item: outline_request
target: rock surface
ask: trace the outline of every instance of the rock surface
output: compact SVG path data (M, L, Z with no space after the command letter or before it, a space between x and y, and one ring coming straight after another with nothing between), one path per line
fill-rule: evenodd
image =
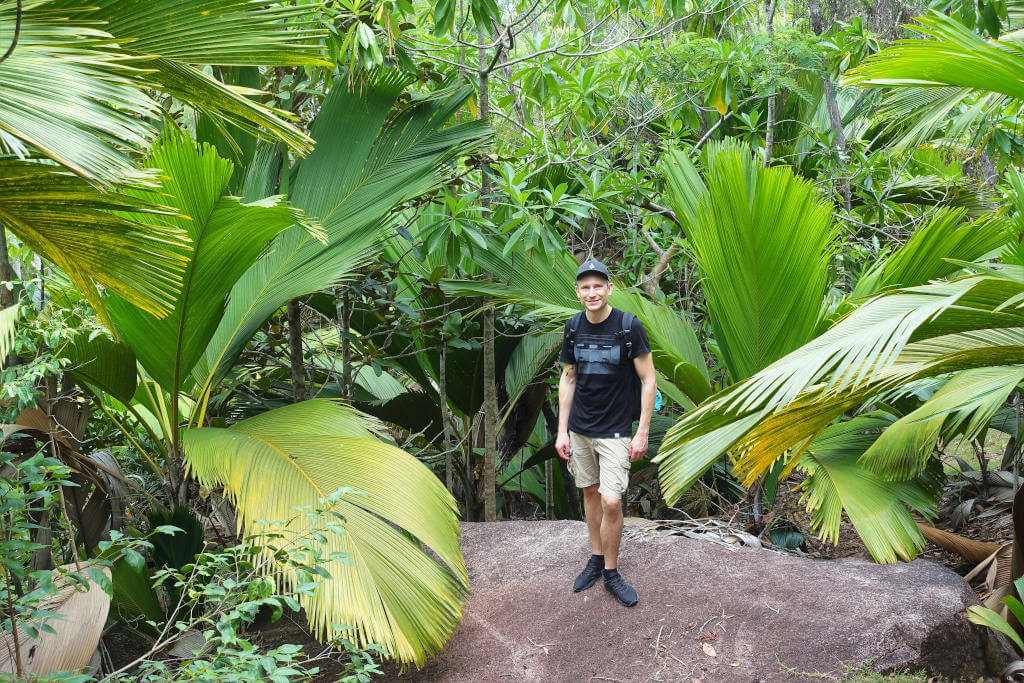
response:
M637 588L641 601L634 608L621 607L599 582L585 592L574 594L570 586L589 556L586 529L581 521L464 523L462 545L469 572L472 594L465 617L451 644L421 671L408 671L398 679L420 681L560 681L578 680L751 681L839 677L866 666L877 671L923 670L955 680L972 680L999 672L1009 652L1005 641L966 621L965 608L978 602L961 576L927 559L887 567L856 559L826 561L805 559L754 548L735 549L679 536L624 539L619 566L621 574Z

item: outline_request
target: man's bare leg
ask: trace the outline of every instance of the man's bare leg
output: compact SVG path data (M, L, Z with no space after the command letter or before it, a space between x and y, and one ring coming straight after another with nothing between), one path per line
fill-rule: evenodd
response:
M602 555L602 520L603 516L602 505L602 498L598 492L599 484L594 485L583 488L585 513L592 549L593 555Z
M600 527L600 543L604 551L604 566L606 570L617 569L617 558L623 526L623 519L621 503L619 499L604 496L600 496L600 504L603 512ZM588 511L588 526L589 524L589 509Z

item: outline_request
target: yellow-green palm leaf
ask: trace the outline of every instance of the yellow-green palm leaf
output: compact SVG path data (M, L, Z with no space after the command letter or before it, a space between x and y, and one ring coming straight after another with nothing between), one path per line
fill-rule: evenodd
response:
M0 158L0 221L26 245L62 269L103 318L106 311L98 286L155 315L164 315L171 309L175 291L180 288L182 274L188 261L186 251L187 233L164 219L171 209L159 209L151 203L122 191L101 192L81 178L51 162ZM154 193L149 196L159 204L168 198Z
M311 400L271 411L223 429L203 428L185 431L183 439L187 464L196 478L207 485L220 485L238 508L240 526L250 533L281 530L265 522L294 519L297 507L316 505L343 486L355 490L329 508L343 519L344 534L326 533L325 554L344 553L346 560L332 560L325 566L331 575L310 597L300 599L316 634L330 636L333 624L355 626L360 643L379 643L397 660L419 664L441 649L454 632L463 612L469 582L459 546L455 501L440 482L422 463L398 448L376 438L373 419L345 406L322 400ZM285 529L285 533L311 532L309 517L299 516ZM296 580L287 570L279 578L287 585ZM423 551L421 543L434 552L444 566Z

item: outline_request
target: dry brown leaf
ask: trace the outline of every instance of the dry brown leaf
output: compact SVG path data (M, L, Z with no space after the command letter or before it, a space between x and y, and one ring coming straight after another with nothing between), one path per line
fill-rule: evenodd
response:
M716 657L717 655L716 651L714 647L707 643L702 643L702 649L707 655L712 657Z

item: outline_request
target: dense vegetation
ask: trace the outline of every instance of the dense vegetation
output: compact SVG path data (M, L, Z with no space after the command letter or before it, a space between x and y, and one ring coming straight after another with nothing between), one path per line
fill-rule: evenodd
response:
M797 548L813 533L836 543L845 519L877 562L909 561L926 545L917 517L965 525L997 471L1017 473L1024 375L1024 4L1016 0L951 3L737 0L349 2L0 0L0 603L0 671L26 675L28 642L61 627L53 612L83 618L83 652L59 651L48 671L85 665L102 631L135 642L137 657L104 663L100 674L127 680L294 680L329 657L348 680L367 680L378 656L420 665L451 638L465 606L469 580L458 545L459 520L581 518L579 495L553 447L560 326L579 307L572 288L579 259L602 258L616 278L611 304L638 315L649 332L662 402L652 424L651 457L635 464L626 503L632 514L658 519L725 514L776 544ZM254 625L299 608L335 654L316 657L291 645L261 653L244 634ZM976 463L951 456L955 444L974 444ZM797 487L802 506L782 506L778 492ZM996 431L1003 453L991 464L985 447ZM982 490L964 488L977 468ZM171 649L200 656L168 661Z

